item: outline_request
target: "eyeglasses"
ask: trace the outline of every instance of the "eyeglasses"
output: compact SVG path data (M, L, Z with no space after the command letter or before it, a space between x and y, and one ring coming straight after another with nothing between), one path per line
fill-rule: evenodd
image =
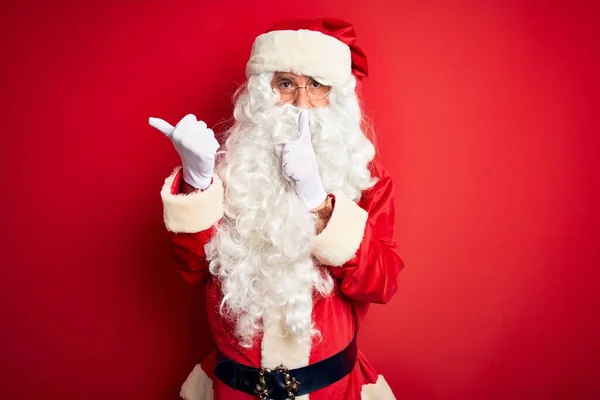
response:
M311 78L309 80L306 86L299 86L295 81L288 77L278 77L272 84L272 88L279 92L281 101L288 101L294 98L297 94L299 89L305 89L310 100L322 100L328 97L331 90L331 86L324 85Z

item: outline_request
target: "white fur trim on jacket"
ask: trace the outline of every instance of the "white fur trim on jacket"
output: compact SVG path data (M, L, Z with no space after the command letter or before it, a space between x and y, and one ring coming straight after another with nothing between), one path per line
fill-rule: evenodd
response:
M324 84L340 86L344 85L349 81L351 74L351 54L350 49L346 44L331 36L317 31L305 30L280 30L266 33L259 36L255 39L252 49L251 55L246 67L246 73L247 77L265 72L291 72L312 77Z
M378 378L375 384L369 384L363 385L361 392L361 400L397 400L387 382L382 375L378 375Z
M214 175L213 182L205 191L187 194L181 194L173 195L171 192L171 187L176 176L182 167L177 167L174 171L165 181L161 191L161 196L163 203L163 212L164 222L167 230L177 233L193 233L202 231L207 229L219 221L222 216L224 211L223 200L223 183Z
M213 400L213 382L202 369L200 364L197 364L181 387L180 397L185 400Z
M304 367L308 365L311 348L311 343L310 339L300 343L287 332L283 325L284 318L283 317L272 322L264 321L266 328L263 334L261 346L261 366L272 369L281 364L285 365L287 368L292 369ZM299 400L309 400L309 394L295 398Z
M320 234L316 236L313 251L313 256L320 262L325 265L332 266L340 266L353 258L362 241L368 216L368 213L359 206L346 195L341 192L335 192L335 204L333 212L327 225Z

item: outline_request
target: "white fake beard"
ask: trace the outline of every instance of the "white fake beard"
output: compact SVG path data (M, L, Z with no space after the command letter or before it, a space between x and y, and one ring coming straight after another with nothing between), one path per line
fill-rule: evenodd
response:
M270 90L270 75L249 78L248 93L242 94L236 105L236 123L231 130L225 146L226 153L224 162L219 164L217 171L225 185L225 214L214 237L206 247L211 274L220 281L222 293L221 314L235 321L235 333L243 347L251 347L255 334L269 327L263 325L265 321L272 323L282 318L287 331L299 342L310 341L312 335L319 334L311 319L313 295L327 296L333 288L332 277L312 259L311 253L315 236L315 218L307 209L290 184L282 176L281 162L275 151L277 145L297 139L299 109L291 105L276 106L277 97ZM334 117L335 106L311 110L309 119L312 138L325 191L341 190L354 199L358 199L361 191L373 184L366 166L374 151L364 151L373 145L361 134L357 119L354 138L348 146L348 122ZM352 151L355 146L362 146L362 151ZM365 158L356 165L358 154Z

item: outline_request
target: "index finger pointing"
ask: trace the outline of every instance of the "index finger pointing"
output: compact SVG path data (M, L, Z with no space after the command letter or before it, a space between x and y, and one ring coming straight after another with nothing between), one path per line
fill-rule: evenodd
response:
M298 138L296 142L308 141L312 140L311 139L309 124L309 114L307 110L302 110L299 115L298 128Z
M149 119L149 125L157 129L162 132L165 136L170 137L175 129L172 125L165 121L159 118L155 118L151 117Z

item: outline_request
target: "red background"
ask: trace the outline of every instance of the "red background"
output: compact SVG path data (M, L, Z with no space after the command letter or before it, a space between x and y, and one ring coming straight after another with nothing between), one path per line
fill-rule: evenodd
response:
M591 399L600 396L598 281L600 277L599 153L599 11L594 2L500 1L446 2L364 1L244 2L240 1L162 2L3 2L0 19L1 167L3 181L0 263L0 399L176 399L180 383L208 348L207 331L202 321L201 289L184 284L167 255L158 189L179 158L167 140L146 124L150 115L174 122L191 111L212 125L229 116L233 90L244 80L243 70L253 38L278 18L334 16L354 22L372 74L363 84L367 110L379 135L380 158L397 182L397 236L406 264L398 294L388 306L373 306L359 344L401 399Z

